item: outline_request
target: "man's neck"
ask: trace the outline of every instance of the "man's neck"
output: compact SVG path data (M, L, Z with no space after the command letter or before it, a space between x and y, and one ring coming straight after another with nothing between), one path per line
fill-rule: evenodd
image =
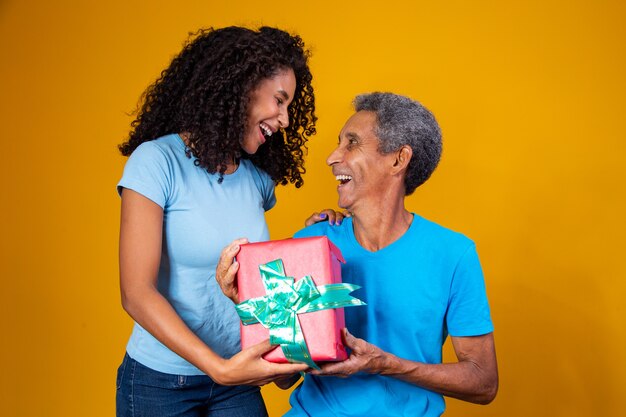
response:
M373 252L381 249L389 245L399 239L409 228L413 220L413 215L404 208L404 195L393 203L388 202L382 205L378 205L374 210L359 210L352 213L353 221L353 226L355 237L360 245L367 250Z

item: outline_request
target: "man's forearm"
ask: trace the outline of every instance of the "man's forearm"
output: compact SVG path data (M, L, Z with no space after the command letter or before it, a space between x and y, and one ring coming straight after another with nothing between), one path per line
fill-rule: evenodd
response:
M458 360L458 363L438 364L428 364L400 358L350 334L347 329L343 329L344 340L347 347L351 349L350 358L341 362L323 364L321 371L311 371L315 375L325 375L343 377L348 377L359 372L383 375L396 378L444 395L475 403L486 404L492 401L497 393L498 383L498 374L493 333L478 336L462 337L450 337Z
M463 361L455 363L435 364L428 364L401 359L392 354L386 353L385 365L380 374L396 378L444 395L473 403L488 404L495 398L498 386L497 374L490 370L482 369L478 364L471 361Z

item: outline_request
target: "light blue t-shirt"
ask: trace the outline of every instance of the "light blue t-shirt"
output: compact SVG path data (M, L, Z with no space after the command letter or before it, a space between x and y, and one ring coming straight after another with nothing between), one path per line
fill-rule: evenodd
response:
M345 309L346 326L354 336L361 338L401 358L435 365L442 362L442 346L448 334L455 336L472 336L486 334L493 331L482 271L473 241L465 237L414 214L412 224L404 235L390 245L376 252L366 251L354 237L352 218L345 219L340 226L330 226L326 223L319 223L299 231L294 237L303 237L325 235L340 249L346 261L342 268L342 281L363 286L353 295L366 302L368 306ZM347 378L306 376L303 382L291 395L290 402L293 408L286 416L338 417L343 416L440 416L446 407L442 395L392 377L359 373Z
M215 269L222 249L235 238L246 237L252 242L269 240L269 235L264 213L275 205L274 184L268 174L256 167L248 160L242 160L234 173L225 175L222 184L218 183L219 174L210 174L204 169L193 164L195 158L188 158L185 153L186 147L179 135L172 134L141 144L128 159L118 186L119 193L123 187L136 191L162 207L164 212L162 253L158 276L158 288L193 332L218 354L227 358L240 351L239 319L233 304L221 291L215 280ZM184 375L201 375L201 371L163 345L136 322L127 347L128 355L142 364L160 372Z

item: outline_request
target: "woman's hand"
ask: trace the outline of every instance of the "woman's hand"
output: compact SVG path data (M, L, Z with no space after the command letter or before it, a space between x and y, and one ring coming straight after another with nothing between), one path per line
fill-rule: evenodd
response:
M281 364L269 362L262 358L263 355L277 346L271 345L268 339L263 342L249 347L240 352L231 358L223 361L222 366L214 373L211 376L216 382L222 385L252 385L261 386L274 381L281 381L293 378L293 375L309 368L306 364L294 363Z
M342 212L336 211L332 209L325 209L320 212L316 212L311 215L305 222L305 226L309 226L319 222L328 220L330 225L340 225L344 218L351 217L351 214L346 210Z
M239 303L238 289L236 283L236 275L240 265L236 262L235 257L238 253L242 244L248 243L248 238L241 238L235 240L225 247L222 251L216 268L216 272L215 276L216 280L224 294L236 304Z

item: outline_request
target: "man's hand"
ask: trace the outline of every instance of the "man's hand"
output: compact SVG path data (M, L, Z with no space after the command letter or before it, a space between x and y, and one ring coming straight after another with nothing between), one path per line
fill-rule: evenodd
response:
M330 363L321 366L321 371L314 370L309 373L315 375L326 376L347 377L358 372L384 375L402 380L444 395L479 404L487 404L495 398L498 387L498 375L493 333L478 336L462 337L450 337L459 362L430 364L402 359L350 334L347 329L343 329L344 342L352 351L348 359L342 362Z
M328 220L330 225L340 225L345 217L351 217L351 214L347 211L339 212L332 209L325 209L319 212L313 213L305 222L305 226L309 226L319 222Z
M345 346L351 349L351 353L348 359L340 362L327 363L321 366L321 371L314 370L309 373L315 375L320 375L341 377L345 378L358 372L374 373L381 373L386 368L390 358L388 354L374 345L352 335L344 328L342 332Z
M235 261L235 257L238 253L242 244L248 243L247 238L241 238L235 240L225 247L222 251L216 268L216 272L215 276L216 280L224 294L236 304L239 303L238 289L235 280L237 272L239 268L239 264Z

